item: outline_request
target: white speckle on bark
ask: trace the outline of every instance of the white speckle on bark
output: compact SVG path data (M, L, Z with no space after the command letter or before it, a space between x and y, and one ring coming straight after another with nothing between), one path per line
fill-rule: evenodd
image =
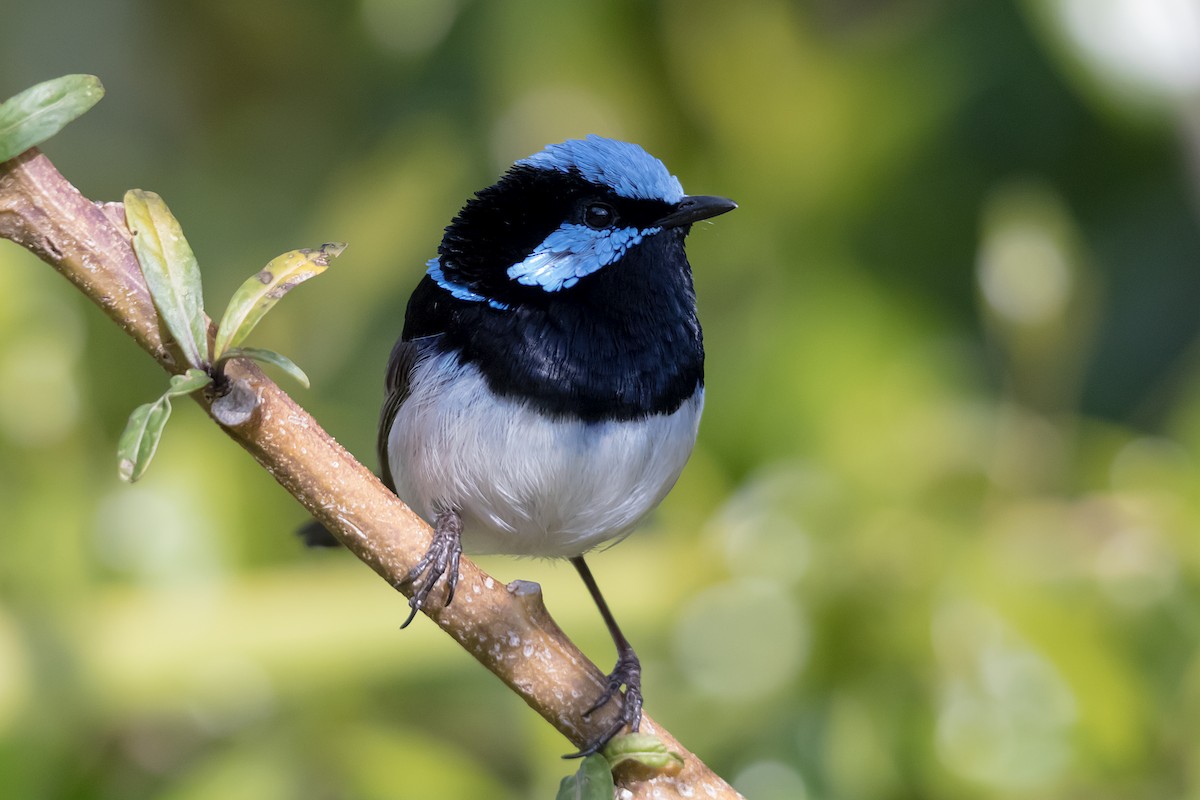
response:
M348 528L359 538L365 541L367 538L365 533L359 528L343 516L339 515L338 520L341 524Z

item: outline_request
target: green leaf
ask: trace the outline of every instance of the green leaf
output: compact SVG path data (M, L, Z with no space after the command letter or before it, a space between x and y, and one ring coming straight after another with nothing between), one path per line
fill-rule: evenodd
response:
M664 742L653 734L637 732L616 736L604 747L603 754L614 771L623 764L627 768L634 767L638 776L648 776L656 774L677 775L684 765L684 759L678 754L669 750Z
M226 351L221 360L223 362L232 358L247 358L278 367L307 389L310 385L308 377L296 364L286 357L274 351L258 348L233 348Z
M171 376L170 381L170 387L164 395L168 397L184 396L192 393L212 383L212 377L203 370L192 368L182 374Z
M577 773L563 778L556 796L556 800L613 800L615 787L610 766L604 757L594 754L583 759Z
M220 322L216 336L214 360L221 360L226 351L241 344L266 313L288 292L296 286L324 271L331 260L339 255L347 246L343 243L327 243L318 248L291 251L275 258L260 272L245 281L233 296Z
M190 369L184 373L172 376L168 390L154 402L140 406L132 412L118 442L118 468L121 479L131 483L138 480L144 473L156 451L171 410L170 398L189 394L202 388L212 382L212 378L204 370Z
M121 479L128 482L137 481L144 473L155 453L171 411L169 398L165 395L152 403L141 405L132 412L125 428L118 441L118 468Z
M103 97L104 89L97 77L91 75L73 74L40 83L10 98L0 105L0 162L8 160L52 137L69 123L87 111Z
M153 299L161 317L192 367L204 367L207 362L207 326L204 315L200 274L197 262L177 220L159 196L152 192L135 189L125 193L124 202L127 225L133 234L133 245Z

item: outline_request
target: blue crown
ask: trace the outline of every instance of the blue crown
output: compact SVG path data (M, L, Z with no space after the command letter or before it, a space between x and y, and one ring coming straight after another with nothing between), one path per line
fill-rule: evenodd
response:
M631 199L661 201L672 204L679 202L685 195L679 180L669 172L662 162L637 145L592 134L583 139L570 140L549 145L539 152L515 163L542 169L550 169L566 172L576 171L587 180L610 188L619 196Z

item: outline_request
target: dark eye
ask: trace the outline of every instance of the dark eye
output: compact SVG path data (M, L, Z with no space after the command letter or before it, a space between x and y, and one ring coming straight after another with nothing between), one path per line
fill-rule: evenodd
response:
M615 226L617 219L616 211L609 205L602 203L593 203L584 208L583 221L588 227L599 230Z

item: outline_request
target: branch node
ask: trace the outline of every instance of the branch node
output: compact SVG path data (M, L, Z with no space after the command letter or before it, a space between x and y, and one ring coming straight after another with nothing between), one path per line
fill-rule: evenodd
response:
M235 380L230 382L229 390L217 398L211 405L212 416L222 425L228 428L236 428L246 425L253 417L259 406L259 396L243 381Z
M509 593L520 599L525 603L534 602L541 602L542 593L540 585L536 582L518 579L507 584L506 588Z
M551 630L558 630L558 626L554 621L544 603L544 598L541 586L535 582L524 580L514 580L506 585L506 590L516 600L524 618L525 623L531 627Z

